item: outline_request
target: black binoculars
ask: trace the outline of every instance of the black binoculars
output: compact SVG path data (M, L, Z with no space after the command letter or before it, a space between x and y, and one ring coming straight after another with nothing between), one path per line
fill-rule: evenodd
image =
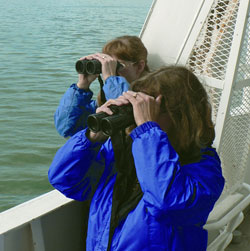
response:
M124 129L129 126L135 123L133 113L133 109L132 105L118 106L114 105L110 105L109 107L113 113L112 115L109 115L104 112L102 112L95 114L89 115L87 121L88 128L95 133L101 131L108 136L112 136L113 135L119 131Z
M79 74L92 75L98 74L102 73L102 66L100 61L95 59L91 60L84 59L82 60L78 60L75 65L76 70ZM119 62L117 62L117 66L116 71L122 66Z

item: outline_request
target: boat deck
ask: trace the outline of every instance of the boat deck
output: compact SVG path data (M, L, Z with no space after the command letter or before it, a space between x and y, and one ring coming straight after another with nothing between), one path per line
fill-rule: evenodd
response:
M236 231L233 239L229 246L224 250L227 251L249 251L250 249L250 207L248 207L248 208L244 213L245 217L243 221L239 226Z

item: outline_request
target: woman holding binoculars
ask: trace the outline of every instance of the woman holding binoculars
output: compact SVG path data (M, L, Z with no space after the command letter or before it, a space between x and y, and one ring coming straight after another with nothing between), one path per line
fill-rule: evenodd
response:
M102 53L98 53L86 56L80 59L94 60L92 59L98 60L101 64L102 70L101 70L104 83L102 90L104 93L106 100L118 98L124 91L129 90L131 82L146 74L149 70L147 63L147 51L140 38L133 36L121 36L110 41L102 48ZM96 108L102 104L100 92L96 101L92 99L93 93L90 89L91 83L97 78L99 74L78 74L78 82L71 85L61 99L60 103L55 113L54 118L55 126L59 134L64 137L72 136L72 135L86 127L87 116L96 112ZM119 66L117 69L117 62L119 62Z
M130 90L117 99L108 101L96 110L112 115L109 105L122 106L132 104L135 123L127 128L124 144L116 149L114 142L100 131L96 133L91 131L87 128L77 133L57 152L49 170L49 179L52 185L67 197L82 201L91 199L86 242L86 250L147 251L157 250L174 251L182 251L186 250L199 251L206 250L208 236L207 232L203 227L223 189L224 181L219 157L212 145L215 135L214 127L211 117L211 109L205 89L195 75L184 67L172 66L162 68L143 77L133 82Z

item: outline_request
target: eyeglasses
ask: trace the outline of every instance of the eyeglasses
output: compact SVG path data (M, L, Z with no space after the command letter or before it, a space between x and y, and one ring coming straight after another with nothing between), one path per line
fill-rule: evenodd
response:
M132 62L126 61L128 62L122 62L118 61L118 67L117 67L119 72L120 71L121 71L127 68L128 67L133 65L137 63L138 62Z

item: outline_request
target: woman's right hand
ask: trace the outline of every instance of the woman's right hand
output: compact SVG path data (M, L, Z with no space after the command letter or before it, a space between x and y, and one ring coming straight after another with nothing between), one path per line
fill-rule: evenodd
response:
M133 110L135 121L137 125L138 126L144 123L149 121L153 121L157 122L159 118L160 114L160 108L162 99L162 95L160 95L156 98L153 97L144 93L140 92L126 91L128 92L124 92L122 96L120 96L116 99L111 99L109 100L103 105L97 109L97 112L103 111L109 115L113 114L109 107L111 105L118 105L116 106L128 105L130 102L133 107Z

